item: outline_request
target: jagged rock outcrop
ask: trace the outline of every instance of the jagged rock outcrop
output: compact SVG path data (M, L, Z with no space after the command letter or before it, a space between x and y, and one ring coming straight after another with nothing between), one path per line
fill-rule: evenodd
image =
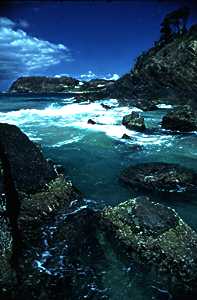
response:
M133 111L132 113L123 117L122 124L127 128L131 130L142 131L144 131L146 129L144 121L144 118L137 112Z
M173 210L162 205L151 201L145 197L139 197L119 204L117 207L106 207L102 213L101 225L102 224L104 232L113 243L115 248L118 247L119 251L126 251L129 255L142 264L146 264L150 269L149 275L154 281L159 283L159 287L167 290L174 295L183 295L188 292L197 292L196 286L197 272L197 235Z
M125 183L135 188L140 188L153 191L166 192L178 192L190 190L197 190L197 173L191 170L181 166L174 164L156 162L154 163L147 163L130 166L124 170L121 174L120 179Z
M176 131L186 132L195 131L197 130L197 113L193 110L192 110L190 106L184 105L186 106L179 106L170 111L163 117L161 125L163 129L168 129Z
M98 91L102 90L107 87L111 86L114 82L114 80L98 79L92 79L92 80L84 82L82 86L81 84L81 90L84 91L84 90L87 91Z
M9 89L10 94L11 93L51 93L66 92L74 89L79 84L79 80L69 77L64 76L62 77L53 77L37 76L33 76L31 77L21 77L16 80L11 86Z
M131 105L135 105L141 108L149 109L153 105L161 103L180 104L184 104L188 103L197 109L197 29L197 25L193 25L188 31L181 35L176 36L168 42L164 43L158 43L152 48L138 57L133 70L116 81L108 90L109 96L121 99L130 99Z

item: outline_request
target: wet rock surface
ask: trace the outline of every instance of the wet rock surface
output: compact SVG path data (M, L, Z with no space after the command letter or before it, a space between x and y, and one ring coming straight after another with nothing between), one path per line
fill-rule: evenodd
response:
M142 188L148 190L163 192L183 192L189 190L196 190L197 186L197 174L191 170L181 166L175 164L161 163L156 162L154 163L148 163L131 166L124 170L121 174L120 179L125 183L133 187Z
M7 157L8 161L10 165L12 178L15 183L16 188L21 191L28 192L34 191L42 187L43 185L56 177L56 174L52 166L44 159L43 155L39 149L34 143L30 141L28 137L16 126L3 123L0 123L0 142Z
M14 284L16 280L15 276L16 276L14 270L11 266L11 261L13 253L13 240L11 232L11 229L9 225L9 221L6 215L6 206L5 201L6 200L1 197L0 198L0 298L2 295L2 289L6 290L9 286Z
M196 274L197 266L197 235L175 212L175 211L160 204L155 203L144 197L139 197L120 204L113 208L108 206L102 213L103 220L101 221L105 231L109 231L108 235L117 247L118 243L122 249L127 249L128 254L137 259L140 263L149 265L152 271L153 278L174 295L196 290L195 284L197 273Z
M144 118L138 113L133 111L132 113L128 115L123 117L122 124L127 128L131 130L142 131L144 131L146 129L144 121Z
M171 111L167 113L167 115L163 117L161 125L162 125L162 128L167 129L173 130L175 131L188 132L197 130L197 115L195 111L193 111L191 107L186 105L184 106L180 106Z

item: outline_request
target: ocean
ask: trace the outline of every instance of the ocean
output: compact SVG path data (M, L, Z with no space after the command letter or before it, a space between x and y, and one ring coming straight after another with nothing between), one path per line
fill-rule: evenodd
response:
M146 162L161 162L176 163L197 171L197 132L175 134L169 131L163 130L160 125L161 120L170 107L162 105L156 111L148 112L142 112L148 131L144 133L127 130L121 123L123 117L131 112L140 110L133 107L121 106L116 99L105 100L89 103L88 101L77 103L74 97L66 97L62 94L54 95L16 95L0 94L0 122L17 125L31 140L40 144L45 157L50 158L57 163L64 166L66 178L71 179L73 183L82 193L88 205L100 209L107 205L115 205L137 195L144 195L145 191L130 190L119 181L120 172L129 165ZM120 299L122 296L124 300L135 299L148 300L154 296L148 292L148 284L143 278L133 279L133 286L128 283L127 269L117 261L113 260L113 268L106 270L106 282L109 282L111 296L112 300ZM175 194L165 195L151 194L152 199L175 209L186 222L197 231L197 220L196 216L197 204L195 193L184 193L180 191ZM37 262L37 268L42 267L43 252ZM131 136L130 141L120 138L125 133ZM101 102L112 107L109 111L102 107ZM156 299L171 299L169 298L161 298L166 296L165 291ZM89 119L96 121L96 125L88 124ZM143 287L138 283L143 281ZM135 297L131 298L134 292Z

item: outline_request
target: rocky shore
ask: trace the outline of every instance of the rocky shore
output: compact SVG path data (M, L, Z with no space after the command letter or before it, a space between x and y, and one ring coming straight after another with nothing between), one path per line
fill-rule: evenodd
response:
M102 211L91 209L86 206L80 193L73 186L71 182L66 180L63 174L58 174L54 163L44 158L40 148L35 144L16 126L0 123L0 147L1 169L0 184L1 188L0 245L1 252L0 265L0 295L2 299L63 299L74 299L87 292L88 285L92 281L98 288L91 292L88 299L99 299L103 295L99 291L102 285L97 274L99 264L106 263L108 250L103 246L106 242L120 259L120 253L124 261L130 258L138 265L145 267L153 281L157 283L159 289L163 288L178 299L180 295L196 294L197 264L197 234L180 217L175 211L146 197L140 197L128 200L114 207L105 207ZM137 187L161 191L175 192L179 189L185 190L197 187L196 175L191 171L175 165L156 163L158 164L132 166L121 175L124 181ZM42 244L43 229L52 222L54 228L47 242L50 252ZM42 273L35 265L37 251L45 253L45 258ZM61 267L55 274L52 270L61 257ZM78 268L85 271L86 276L82 279L79 274ZM92 265L89 275L85 270Z

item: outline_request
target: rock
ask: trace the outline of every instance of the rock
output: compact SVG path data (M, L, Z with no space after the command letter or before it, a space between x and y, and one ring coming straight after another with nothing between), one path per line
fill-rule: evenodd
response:
M132 138L128 135L124 133L121 138L122 139L130 139Z
M138 112L133 111L132 113L123 117L122 124L127 128L131 130L144 131L146 129L144 121L144 118L141 116L140 116Z
M90 119L89 119L87 123L93 125L97 124L96 123L94 120Z
M101 103L101 105L104 109L108 110L112 108L112 107L103 103Z
M135 188L139 188L156 191L163 192L181 192L191 190L195 190L197 187L197 174L193 171L184 167L174 164L156 162L154 163L147 163L131 166L124 170L121 175L120 178L123 182Z
M12 268L10 263L12 258L13 252L13 240L11 232L11 229L9 225L9 222L6 216L6 205L3 198L0 195L0 255L0 297L4 298L3 297L2 293L2 289L6 290L11 285L15 283L16 281L16 275L14 269Z
M80 194L76 191L71 182L65 180L63 175L59 175L56 179L52 180L39 191L33 194L19 193L21 206L19 217L19 222L24 229L25 230L26 225L40 225L45 220L52 216L61 209L68 209L71 204L71 202L77 200L81 199Z
M14 125L4 124L6 123L0 123L0 142L7 157L11 170L12 179L15 183L16 188L21 191L28 192L36 191L40 188L45 184L56 177L56 174L53 168L45 159L37 146L32 142L29 139L19 128Z
M155 45L137 57L136 63L130 72L124 75L114 82L112 86L106 88L106 93L112 98L117 98L121 102L126 102L139 108L147 110L155 108L156 110L156 105L162 103L177 105L190 104L197 110L197 79L196 72L197 62L196 58L197 50L196 44L197 36L197 26L193 25L190 30L189 30L180 36L175 34L171 40L167 42L158 41Z
M122 251L126 251L134 260L149 267L149 276L153 278L154 282L158 282L161 288L168 290L174 295L187 293L197 291L196 285L197 275L197 235L178 215L175 211L160 204L152 202L147 197L139 197L120 204L114 208L110 207L105 208L102 214L101 222L103 230L114 244L114 247L119 247Z
M163 117L162 122L162 128L167 129L184 132L194 131L197 130L197 114L192 110L190 106L186 105L184 106L180 106L171 111L168 112L166 116Z

